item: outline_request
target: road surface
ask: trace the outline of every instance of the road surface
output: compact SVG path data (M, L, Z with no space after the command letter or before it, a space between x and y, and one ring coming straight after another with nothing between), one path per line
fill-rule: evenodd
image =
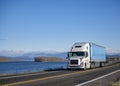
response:
M0 76L0 86L107 86L113 83L114 81L119 80L120 80L120 63L119 63L99 68L89 69L84 71L84 70L69 71L65 70L55 71L46 71L34 73L22 74L13 75L9 75L5 76L7 75Z

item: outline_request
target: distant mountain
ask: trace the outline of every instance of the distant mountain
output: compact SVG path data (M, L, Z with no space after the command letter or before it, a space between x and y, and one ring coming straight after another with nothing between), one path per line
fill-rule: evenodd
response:
M18 51L6 50L2 50L4 51L0 51L0 56L7 56L8 57L19 56L25 53L22 51Z
M67 52L63 52L49 51L38 51L30 52L16 51L17 52L13 51L0 51L0 56L10 57L17 60L26 61L34 61L34 58L37 57L45 56L46 57L56 57L64 59L67 57ZM120 56L120 50L108 49L107 48L106 53L107 58L109 55L109 57L112 56Z
M120 53L118 54L107 54L106 56L107 58L116 57L120 57Z
M67 52L61 52L51 51L53 52L49 51L46 51L42 52L44 51L40 52L42 51L37 51L25 53L20 51L16 52L12 51L3 51L1 52L0 50L0 55L3 56L10 57L14 59L18 59L22 61L22 60L27 61L33 61L35 57L45 56L48 57L56 57L60 58L65 59L67 55Z
M120 50L114 49L107 49L106 52L106 57L120 57Z
M108 48L110 49L106 49L106 54L109 55L120 55L120 50L116 49L112 49Z
M21 58L25 60L32 60L30 61L34 60L35 57L45 56L46 57L56 57L60 58L65 59L67 54L66 52L57 52L53 53L43 52L29 52L31 53L26 53L22 55L17 57L17 58Z
M44 56L55 57L65 58L67 54L66 52L57 52L53 53L41 52L32 52L30 53L26 53L21 56L23 57L27 57L31 58L40 56Z

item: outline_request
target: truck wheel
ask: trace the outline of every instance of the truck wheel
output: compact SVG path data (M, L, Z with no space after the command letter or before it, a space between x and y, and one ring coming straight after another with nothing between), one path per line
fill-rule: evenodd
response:
M68 71L72 70L70 69L72 68L67 68Z
M103 63L102 66L105 66L105 63Z
M85 62L84 69L85 71L87 69L86 64Z

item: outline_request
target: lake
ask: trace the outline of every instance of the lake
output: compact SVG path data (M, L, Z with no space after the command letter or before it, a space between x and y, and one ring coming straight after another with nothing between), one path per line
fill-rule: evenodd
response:
M67 68L67 62L38 62L26 61L24 62L0 62L0 74L14 74L25 73L36 72L49 69L63 68Z

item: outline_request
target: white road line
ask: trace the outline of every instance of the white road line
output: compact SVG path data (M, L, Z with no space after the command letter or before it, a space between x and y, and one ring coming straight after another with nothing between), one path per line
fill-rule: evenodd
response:
M1 77L0 79L3 79L14 78L26 76L29 76L41 74L47 74L52 73L59 72L61 71L54 71L50 72L46 72L40 73L31 74L21 75L11 76L5 77Z
M80 84L74 86L81 86L92 82L100 79L108 76L115 73L120 72L120 70L115 70L117 71L114 71L110 73L97 78L91 80Z

